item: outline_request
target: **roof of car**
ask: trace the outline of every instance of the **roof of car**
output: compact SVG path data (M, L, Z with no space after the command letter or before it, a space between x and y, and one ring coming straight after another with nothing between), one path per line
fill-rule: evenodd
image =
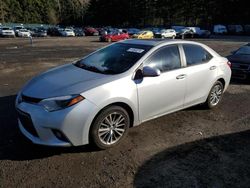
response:
M130 40L125 40L120 43L128 44L143 45L153 46L155 47L161 45L181 44L187 44L198 45L203 47L209 51L213 56L220 56L219 54L212 49L206 45L198 42L192 41L183 40L179 39L149 39L145 40L139 39L128 39Z
M122 43L131 44L145 45L152 46L156 46L163 43L167 43L171 41L178 41L180 40L170 39L149 39L145 40L137 39L131 39L123 41L122 42Z

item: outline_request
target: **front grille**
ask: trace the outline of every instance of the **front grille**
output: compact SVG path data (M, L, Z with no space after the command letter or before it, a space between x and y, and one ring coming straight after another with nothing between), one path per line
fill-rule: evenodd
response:
M37 98L26 96L22 94L21 96L22 100L22 102L31 103L38 103L43 99Z
M31 134L36 137L38 137L37 131L35 129L31 118L30 115L18 109L17 111L18 117L20 121L22 124L22 125L25 129L27 131Z

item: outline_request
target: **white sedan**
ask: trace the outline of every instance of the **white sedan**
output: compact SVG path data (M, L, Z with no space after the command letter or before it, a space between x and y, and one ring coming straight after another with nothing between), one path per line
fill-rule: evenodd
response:
M4 28L0 28L0 36L5 37L15 37L15 33L13 29L9 27L2 27Z
M73 63L53 69L36 77L23 87L17 96L16 105L21 132L34 143L53 146L77 146L92 143L103 150L116 145L126 136L129 128L158 117L178 111L199 104L203 104L209 108L214 108L219 104L229 84L231 76L230 64L226 58L222 57L210 48L200 43L177 40L127 40L107 46Z
M74 31L71 29L65 29L61 31L62 36L69 37L74 37L75 35Z
M17 32L17 36L20 37L30 37L31 36L31 32L29 30L25 29L21 29Z
M165 29L167 30L162 30L161 33L162 38L173 38L173 40L176 36L176 31L173 29Z

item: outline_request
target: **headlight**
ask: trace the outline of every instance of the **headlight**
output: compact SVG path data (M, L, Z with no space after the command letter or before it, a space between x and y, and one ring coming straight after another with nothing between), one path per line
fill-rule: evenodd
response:
M51 112L51 111L55 111L69 107L78 103L83 100L85 98L80 95L70 95L68 96L55 97L53 98L44 99L38 103L48 111Z

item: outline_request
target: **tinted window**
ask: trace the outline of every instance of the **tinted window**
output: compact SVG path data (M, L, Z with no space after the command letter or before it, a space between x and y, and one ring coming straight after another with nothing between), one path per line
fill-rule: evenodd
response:
M209 53L203 48L197 45L184 44L183 46L186 57L187 64L188 66L195 65L208 62L208 61L212 59L212 55Z
M248 46L243 46L245 47L241 47L238 51L237 50L235 54L242 55L250 55L250 47Z
M176 69L181 67L181 62L179 53L178 46L174 45L175 46L170 46L164 47L159 50L148 59L145 64L147 66L154 67L158 68L161 72L165 72L171 70Z
M81 60L78 61L75 65L81 68L91 71L106 74L118 74L124 72L133 66L148 50L152 48L152 46L143 45L129 44L119 43L117 43L102 49Z

